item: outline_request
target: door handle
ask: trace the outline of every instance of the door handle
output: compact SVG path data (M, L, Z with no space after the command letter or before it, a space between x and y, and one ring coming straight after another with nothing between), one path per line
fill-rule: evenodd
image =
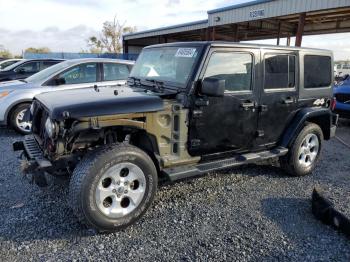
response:
M294 103L294 101L293 97L288 97L282 100L283 105L284 104L290 104Z
M244 109L245 110L247 110L251 108L255 108L255 102L253 102L249 100L245 101L240 104L240 107Z

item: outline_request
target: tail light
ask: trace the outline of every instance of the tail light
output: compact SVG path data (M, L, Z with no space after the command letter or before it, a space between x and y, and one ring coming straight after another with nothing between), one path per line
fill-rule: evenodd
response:
M336 99L334 96L331 101L330 107L332 111L335 110L336 104Z

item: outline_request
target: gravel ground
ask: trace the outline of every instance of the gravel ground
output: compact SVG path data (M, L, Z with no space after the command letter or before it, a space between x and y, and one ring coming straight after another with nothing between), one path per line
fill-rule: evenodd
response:
M186 261L201 260L232 260L247 261L262 260L295 261L350 261L350 240L340 233L316 220L311 213L311 203L310 199L313 187L318 185L327 190L335 203L344 213L350 214L350 149L336 139L325 143L321 162L313 175L301 178L289 177L277 168L263 165L252 165L241 167L170 185L160 186L154 205L138 223L120 232L113 234L98 235L80 225L72 214L66 202L67 190L63 187L53 187L43 190L31 185L20 176L17 155L11 151L11 143L21 137L10 131L0 128L0 164L1 168L0 185L0 261L22 261L109 260L155 261L181 260ZM350 123L345 121L338 131L338 136L345 142L350 144Z

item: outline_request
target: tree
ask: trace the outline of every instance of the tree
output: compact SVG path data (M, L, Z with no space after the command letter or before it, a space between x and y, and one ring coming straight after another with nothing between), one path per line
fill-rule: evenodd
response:
M52 51L47 47L40 47L38 48L30 47L26 49L25 48L25 52L32 53L49 53Z
M87 41L91 52L97 53L101 53L105 51L109 53L118 53L122 52L122 35L125 33L131 33L136 31L136 27L126 26L126 22L122 23L118 21L116 15L112 21L107 21L103 23L102 30L99 37L94 36L90 37Z
M9 50L5 49L3 45L0 45L0 58L12 58L13 56L10 52Z

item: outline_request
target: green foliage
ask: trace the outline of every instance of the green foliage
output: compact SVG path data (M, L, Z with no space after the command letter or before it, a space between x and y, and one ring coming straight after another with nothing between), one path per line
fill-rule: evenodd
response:
M90 52L95 53L101 53L105 52L112 53L121 53L123 48L122 43L122 35L126 33L131 33L136 31L136 27L125 26L126 22L120 23L115 16L113 21L107 21L103 23L102 31L101 32L100 37L92 36L87 40L89 49L90 47Z
M5 46L0 45L0 58L11 58L14 56L10 53L11 52L3 47Z
M47 47L42 47L38 48L30 47L26 49L25 48L25 52L32 53L49 53L52 51Z

